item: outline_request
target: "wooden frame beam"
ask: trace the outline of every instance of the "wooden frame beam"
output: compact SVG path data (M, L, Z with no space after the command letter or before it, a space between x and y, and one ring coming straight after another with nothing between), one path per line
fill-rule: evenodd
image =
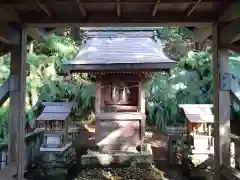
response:
M86 26L109 26L110 23L113 26L147 26L151 25L152 26L166 25L189 24L187 25L194 24L209 24L213 22L215 18L215 13L199 13L195 12L190 16L188 18L184 12L158 12L154 17L147 13L122 13L120 18L116 16L115 12L104 13L100 12L93 12L86 18L78 16L62 16L61 19L54 19L44 18L36 14L28 13L23 16L23 20L27 27L57 27Z
M0 10L0 20L3 21L9 21L20 22L20 19L18 13L11 8L11 5L1 5Z
M121 15L121 2L120 1L122 0L117 0L117 4L116 11L118 17L122 16Z
M240 6L240 1L238 0L230 5L219 18L220 23L221 22L224 22L231 21L235 19L240 18L240 10L239 12ZM195 35L194 39L198 42L200 42L206 39L212 35L212 31L210 26L206 26L204 27L196 28L193 32ZM227 35L231 36L231 33ZM229 39L229 37L226 37L226 39L228 38ZM227 41L229 41L230 40L226 40ZM225 33L224 36L226 35ZM227 31L226 29L225 31ZM232 38L234 38L233 36ZM230 38L231 40L231 37Z
M199 1L195 3L189 10L187 14L187 16L190 16L197 7L202 1L203 0L197 0ZM191 6L191 5L190 4L190 6Z
M7 24L7 21L12 21L19 22L20 20L19 16L18 15L13 9L8 9L10 8L2 9L6 6L0 8L0 21L2 17L2 24L0 31L0 41L5 43L8 44L16 44L19 42L19 38L18 40L15 35L17 31L17 30L11 27ZM43 40L47 37L48 37L46 33L44 31L37 28L28 28L27 31L28 35L34 39L39 40ZM38 0L36 1L40 2Z
M47 16L52 17L52 13L50 11L46 6L41 3L40 4L40 0L36 0L37 5L39 6L42 11L44 11L44 12Z
M20 19L17 13L12 9L5 5L4 6L0 8L0 20L2 20L4 25L1 26L0 33L0 41L5 43L8 44L16 44L19 42L19 38L18 40L15 35L17 31L17 30L10 27L7 23L7 21L11 21L20 22ZM37 28L28 28L27 31L28 35L34 39L39 40L43 40L48 37L46 33L44 31ZM41 7L43 8L44 6L40 4L39 0L36 0ZM49 14L48 10L45 7L45 11ZM5 8L7 9L4 9Z
M2 25L0 31L0 41L6 44L17 44L19 40L17 36L15 35L17 31L18 30L14 29L7 25Z
M145 4L154 5L156 4L156 0L122 0L121 4ZM23 4L28 4L30 5L35 3L34 1L28 0L21 1L11 0L1 0L0 4L14 5ZM75 4L76 0L67 0L69 1L63 0L41 0L41 4L68 4L70 3ZM101 1L97 0L82 0L80 1L84 4L116 4L116 1L102 0ZM195 3L199 1L197 0L161 0L161 3L165 4L178 3ZM215 2L219 2L219 0L203 0L203 2L208 2L210 3Z
M240 11L239 13L240 5L240 0L239 0L235 2L230 5L223 13L220 17L219 16L220 21L227 22L225 21L230 21L234 19L236 19L240 17Z
M76 0L78 6L81 13L83 17L86 17L87 15L87 13L85 9L83 4L82 4L81 0Z
M221 34L221 44L224 46L232 43L238 40L239 40L240 30L240 25L239 27L240 22L240 18L239 18L235 20L234 20L229 24L222 29Z
M16 29L12 28L11 27L6 25L2 25L1 29L0 30L0 41L6 44L11 44L9 45L16 44L19 42L19 41L18 37L15 35L17 31ZM36 40L41 41L45 40L49 38L49 35L41 29L37 28L29 28L27 29L26 29L28 36L29 36Z
M156 4L155 4L153 9L152 16L155 16L156 12L157 13L161 0L157 0Z

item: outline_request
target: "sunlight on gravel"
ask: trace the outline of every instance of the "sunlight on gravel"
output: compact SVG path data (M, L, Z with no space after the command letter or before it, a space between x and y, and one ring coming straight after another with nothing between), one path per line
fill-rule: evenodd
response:
M81 171L81 172L75 180L163 180L166 178L163 178L163 172L160 171L153 167L151 168L140 168L130 167L128 168L114 168L94 169L86 169Z

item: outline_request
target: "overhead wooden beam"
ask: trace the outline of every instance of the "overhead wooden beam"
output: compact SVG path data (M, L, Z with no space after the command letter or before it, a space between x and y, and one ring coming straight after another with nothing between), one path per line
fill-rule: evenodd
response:
M41 0L41 3L44 4L50 5L51 4L75 4L76 0L67 0L69 1L63 0ZM152 5L156 4L156 1L150 0L123 0L122 3L125 4L147 4ZM1 0L0 3L1 4L6 4L10 5L19 4L28 4L30 5L35 3L34 1L30 0L19 1L15 0ZM87 4L114 4L117 2L106 0L100 0L102 1L96 0L89 0L91 1L86 0L82 0L82 3ZM197 0L161 0L161 3L167 4L176 3L195 3L199 1ZM203 2L208 2L210 3L215 2L219 2L219 0L203 0Z
M19 41L18 37L15 36L16 32L16 30L7 25L2 25L0 29L0 41L6 44L15 44Z
M240 2L239 0L235 2L230 5L223 13L219 18L221 22L232 21L230 20L236 19L240 17L240 10L239 12L240 6Z
M86 17L87 15L86 11L81 1L82 0L76 0L77 3L80 11L83 17Z
M0 21L8 21L12 22L12 21L16 22L20 22L20 19L18 13L12 9L10 5L1 5L0 10Z
M202 1L203 0L197 0L199 1L195 3L190 9L187 14L187 16L190 16L192 13ZM191 6L191 5L190 4L190 6Z
M219 21L222 22L231 21L240 17L240 10L239 12L240 6L240 1L238 0L230 5L219 18ZM211 27L207 26L205 27L197 28L192 32L196 35L194 35L194 40L195 38L197 42L200 42L206 39L212 35Z
M47 16L52 17L52 14L46 6L41 3L40 4L40 0L36 0L37 4L40 8L43 12L44 11Z
M222 29L221 32L221 44L223 45L227 45L233 43L233 42L238 40L240 33L240 25L239 27L240 22L240 18L239 18L235 20L234 20L229 24Z
M121 16L121 5L120 0L117 0L117 5L116 10L118 18L119 17Z
M0 88L0 106L2 106L8 98L9 96L9 90L10 82L10 78L8 78L5 82Z
M0 29L0 41L7 44L14 44L18 43L19 39L15 36L16 32L16 30L9 26L8 27L7 21L21 22L20 21L20 19L17 13L11 8L9 6L3 5L0 9L0 20L4 21L3 22ZM37 28L28 28L27 31L28 35L34 39L39 40L43 40L48 37L46 33L41 30ZM38 0L36 1L40 2Z
M28 13L22 16L23 20L28 27L70 27L78 25L79 26L107 26L111 23L112 26L144 26L149 25L153 26L166 25L178 25L183 24L187 25L196 24L194 25L201 24L207 24L212 23L215 17L215 13L200 13L196 12L187 18L185 13L181 12L158 12L154 17L150 14L146 12L136 13L122 13L120 19L116 16L115 12L93 12L89 14L87 20L83 17L79 16L63 16L55 20L54 19L44 18L36 14Z
M159 5L161 1L162 0L157 0L156 4L155 4L153 9L152 16L156 16L154 15L156 14L159 7Z

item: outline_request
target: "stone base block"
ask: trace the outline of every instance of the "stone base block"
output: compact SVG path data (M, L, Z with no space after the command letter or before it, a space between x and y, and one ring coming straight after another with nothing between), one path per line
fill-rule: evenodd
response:
M135 153L126 153L122 152L112 153L107 153L105 154L97 152L91 152L86 155L82 155L81 160L81 164L84 165L100 165L107 166L111 164L126 164L128 163L132 165L145 164L152 164L153 160L153 155L147 152Z

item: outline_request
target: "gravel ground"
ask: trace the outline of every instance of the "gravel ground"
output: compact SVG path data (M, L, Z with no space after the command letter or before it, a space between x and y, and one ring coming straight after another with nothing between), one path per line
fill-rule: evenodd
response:
M126 168L110 168L88 169L82 170L75 180L165 180L162 175L163 173L155 168L143 168L130 167Z

